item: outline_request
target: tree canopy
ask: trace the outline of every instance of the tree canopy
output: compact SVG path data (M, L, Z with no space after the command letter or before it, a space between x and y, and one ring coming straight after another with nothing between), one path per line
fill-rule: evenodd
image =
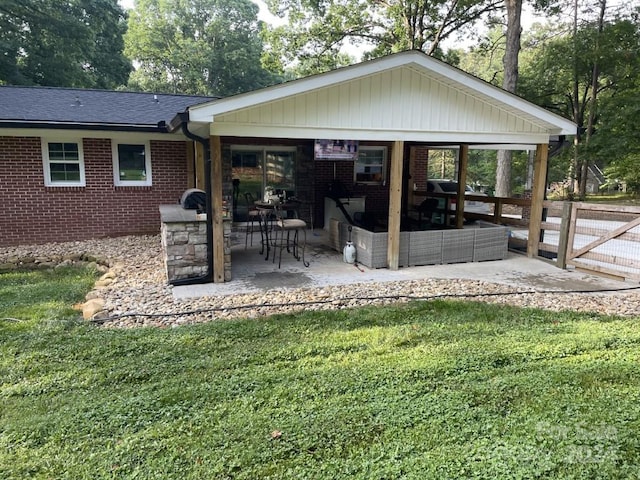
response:
M274 77L261 67L262 42L259 33L261 25L257 18L258 6L248 0L136 0L135 7L130 13L129 28L125 37L127 55L132 58L137 67L131 78L130 86L139 89L180 93L218 95L225 96L258 88L275 82Z
M431 55L442 56L442 42L457 33L465 32L472 36L470 27L502 6L503 0L298 0L268 0L269 9L274 14L287 19L286 25L269 28L264 32L264 38L269 47L264 56L265 65L281 72L292 66L298 76L325 71L354 61L344 51L345 43L370 47L364 58L373 58L399 51L417 49Z
M57 86L90 88L114 88L126 84L132 64L123 54L124 45L123 36L126 26L126 17L116 0L68 0L64 2L33 0L3 0L0 4L0 52L0 84Z
M631 19L616 19L604 24L601 32L595 23L586 23L580 26L575 35L556 35L537 48L537 54L523 63L521 88L520 93L533 102L573 120L578 125L579 133L575 148L579 149L574 165L569 170L579 184L588 166L595 164L604 169L615 161L617 165L627 164L622 159L637 158L637 126L631 127L629 115L640 109L640 98L637 93L640 64L637 53L640 49L640 32L638 24ZM599 73L594 80L594 71ZM548 37L548 32L542 34Z

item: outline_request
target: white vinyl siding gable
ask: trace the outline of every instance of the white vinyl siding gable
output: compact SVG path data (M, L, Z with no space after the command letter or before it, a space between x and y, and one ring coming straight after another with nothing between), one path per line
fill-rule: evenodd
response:
M228 133L224 125L255 125L292 128L321 128L379 130L391 131L470 132L509 134L518 132L543 133L547 131L547 126L538 124L492 104L479 96L453 87L408 67L383 72L329 87L311 91L261 105L215 116L216 127Z

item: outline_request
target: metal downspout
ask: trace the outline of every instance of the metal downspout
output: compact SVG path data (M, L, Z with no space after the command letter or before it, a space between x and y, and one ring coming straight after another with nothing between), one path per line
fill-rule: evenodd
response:
M211 283L213 279L213 211L211 197L211 164L212 162L209 142L209 138L201 137L188 130L189 112L183 112L179 114L180 120L180 127L185 136L192 140L199 142L202 145L205 158L205 172L206 212L206 234L207 256L207 271L205 275L174 280L169 282L172 286L181 286L206 283Z

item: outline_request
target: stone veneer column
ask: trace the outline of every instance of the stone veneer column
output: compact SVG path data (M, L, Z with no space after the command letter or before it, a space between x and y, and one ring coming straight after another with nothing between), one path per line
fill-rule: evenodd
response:
M162 222L161 233L165 270L169 282L180 279L203 276L207 273L206 221L197 219L195 210L185 210L179 205L161 205L160 210ZM231 221L224 221L224 281L231 281Z

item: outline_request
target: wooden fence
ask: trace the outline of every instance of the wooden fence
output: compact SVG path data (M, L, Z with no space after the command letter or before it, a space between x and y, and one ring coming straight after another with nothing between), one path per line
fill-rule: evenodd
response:
M614 278L640 281L640 207L605 205L577 202L543 201L543 216L540 222L540 236L534 244L538 246L533 256L555 260L559 268L573 267L577 269ZM528 237L531 220L528 215L529 199L484 197L473 197L474 200L487 202L494 205L493 215L470 215L474 218L512 227L514 231L523 232L520 236L514 235L510 236L509 245L511 249L526 251L533 243Z

